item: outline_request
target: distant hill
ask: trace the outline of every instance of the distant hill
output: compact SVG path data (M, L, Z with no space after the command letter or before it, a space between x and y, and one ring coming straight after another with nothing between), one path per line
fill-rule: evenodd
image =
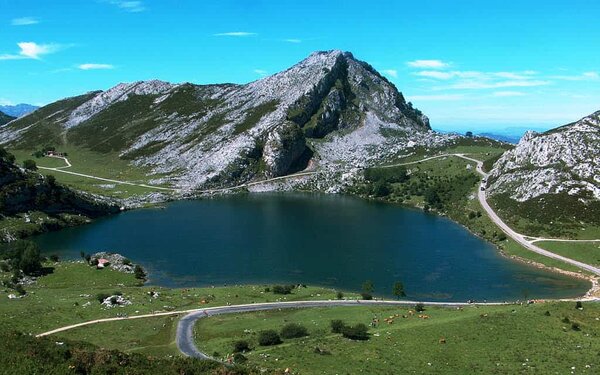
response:
M511 143L516 145L519 141L521 137L516 135L511 135L501 134L490 132L485 132L483 133L478 133L477 135L479 136L488 138L503 142Z
M314 53L285 71L244 85L229 84L197 85L188 83L174 84L155 80L120 84L106 91L96 91L50 104L0 130L0 142L8 147L33 150L45 145L80 147L100 153L112 153L138 166L150 167L154 173L160 174L160 181L187 190L241 183L260 178L285 175L317 165L336 174L341 164L347 168L368 165L406 153L410 148L439 146L455 136L444 135L431 131L428 118L408 102L395 86L368 64L357 59L349 52L323 51Z
M28 104L22 103L15 105L0 105L0 112L2 112L13 117L21 117L25 115L34 111L40 107Z
M17 117L10 116L6 114L1 111L0 112L0 125L3 125L15 119Z

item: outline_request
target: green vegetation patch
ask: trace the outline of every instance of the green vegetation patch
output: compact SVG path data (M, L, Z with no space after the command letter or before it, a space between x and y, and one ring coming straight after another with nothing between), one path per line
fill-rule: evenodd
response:
M253 350L244 354L249 364L272 369L289 368L295 373L356 373L360 369L363 373L380 374L394 372L401 368L403 373L519 373L524 371L538 373L570 372L573 366L585 373L593 373L600 364L600 339L600 322L596 319L600 311L600 305L584 302L580 311L574 302L516 306L447 308L425 307L425 311L419 313L413 308L377 307L335 307L258 312L217 316L199 320L195 329L196 345L206 353L217 354L224 358L231 352L233 343L242 340L248 342ZM308 336L286 340L277 346L259 346L257 342L260 331L277 330L289 322L302 325L308 328ZM341 320L346 326L362 324L368 327L369 341L351 340L331 331L331 320Z
M548 241L540 241L535 243L538 246L557 254L573 259L596 266L600 266L600 242L570 242Z
M276 110L279 104L279 100L271 100L251 109L246 112L246 116L242 122L235 125L234 134L235 135L239 134L248 130L255 126L264 116Z
M510 225L514 227L517 231L530 236L589 239L598 238L592 236L598 234L597 228L600 228L600 201L589 199L584 202L577 196L572 196L565 192L557 194L545 194L523 202L519 202L510 198L509 194L496 194L489 199L500 216Z

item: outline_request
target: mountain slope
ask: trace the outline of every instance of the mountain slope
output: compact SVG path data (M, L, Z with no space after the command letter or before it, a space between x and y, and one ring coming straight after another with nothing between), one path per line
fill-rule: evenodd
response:
M0 105L0 112L4 112L4 113L13 117L20 117L25 115L34 111L39 107L33 105L21 103L16 105Z
M3 112L0 111L0 125L3 125L15 119L15 117L8 115Z
M488 184L488 193L504 206L513 205L520 208L520 215L550 222L554 220L591 222L600 224L600 110L576 122L540 134L532 132L526 133L514 149L506 152L494 165Z
M223 84L202 86L151 81L122 84L103 92L94 92L50 104L0 129L0 142L13 148L32 149L50 143L59 147L66 144L102 153L114 153L136 165L151 167L154 173L163 175L159 181L184 189L239 183L258 178L280 176L312 166L349 165L364 166L396 155L411 147L432 145L444 142L447 137L431 132L427 118L409 104L396 88L369 65L354 58L350 53L338 51L317 52L285 71L245 85Z
M51 221L53 225L68 225L66 217L61 217L62 214L77 215L82 215L86 217L96 217L119 212L119 207L89 195L75 192L55 182L54 177L45 177L40 174L24 170L15 165L13 156L0 147L0 241L17 237L20 229L15 222L17 216L28 215L31 211L46 214L34 222L26 221L30 227L34 227L33 232L43 230ZM81 222L81 217L76 220Z

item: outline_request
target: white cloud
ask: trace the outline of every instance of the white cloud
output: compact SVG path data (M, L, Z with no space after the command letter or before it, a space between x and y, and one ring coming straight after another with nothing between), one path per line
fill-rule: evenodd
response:
M215 36L222 36L241 37L254 36L258 34L251 32L237 31L235 32L227 32L212 34Z
M267 76L268 74L269 73L265 70L261 69L254 69L254 73L255 73L261 76Z
M438 69L442 69L447 67L451 64L440 60L415 60L413 61L407 62L407 65L413 68Z
M287 39L282 40L289 43L301 43L302 41L301 39L291 38Z
M39 22L40 21L36 18L32 17L22 17L20 18L16 18L11 20L11 25L16 26L24 26L38 24Z
M398 77L398 73L397 70L393 69L385 69L387 70L383 70L382 72L394 78L396 78Z
M552 82L548 81L540 80L510 80L494 82L485 82L474 80L469 80L461 82L455 83L448 86L443 87L439 87L436 89L453 89L466 90L489 89L499 88L520 87L534 87L548 85Z
M64 47L57 44L38 44L34 42L21 42L17 44L20 50L17 54L8 54L0 55L0 60L7 60L30 59L35 59L39 60L41 56L49 54L54 53Z
M146 9L142 1L137 1L117 0L106 0L109 4L117 6L120 9L127 12L136 13L145 11Z
M442 80L446 80L450 79L454 77L454 75L452 72L432 71L421 71L413 74L423 77L438 79Z
M578 81L595 80L600 79L600 75L599 73L594 71L589 71L591 72L585 72L579 75L562 75L552 76L551 78L559 80L574 81Z
M0 105L6 106L13 105L15 104L13 102L9 100L4 98L0 98Z
M525 93L517 91L498 91L493 93L492 92L492 96L497 97L515 97L527 95Z
M78 68L82 70L101 70L114 69L114 66L110 64L89 63L88 63L84 63L86 64L82 64L78 65Z
M418 95L410 96L409 99L413 101L452 101L461 100L465 98L465 95L461 94L441 94L437 95Z

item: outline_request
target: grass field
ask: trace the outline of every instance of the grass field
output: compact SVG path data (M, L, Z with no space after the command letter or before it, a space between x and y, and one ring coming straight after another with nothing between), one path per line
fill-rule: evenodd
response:
M232 352L233 343L237 340L247 340L252 350L245 354L251 364L270 369L290 368L296 374L352 374L425 373L458 374L570 373L573 367L580 373L597 373L600 363L600 322L598 318L600 307L595 303L584 304L583 310L575 310L575 303L551 303L527 306L471 307L460 309L428 308L424 313L430 318L421 320L417 314L410 316L407 309L368 307L340 307L260 312L218 316L200 320L196 325L195 336L197 346L207 353L223 357ZM267 329L279 330L287 322L300 323L308 329L309 337L283 340L283 344L267 347L257 345L257 332ZM369 329L370 339L366 341L351 341L331 332L329 322L334 319L341 319L350 324L359 323L370 324L374 316L380 319L379 325ZM397 315L392 324L384 323L383 318ZM327 353L317 353L316 347Z
M67 153L72 167L64 169L67 171L86 174L98 177L141 184L149 184L150 180L161 177L160 175L152 175L150 169L131 165L129 161L121 159L116 153L100 153L73 146L62 146L58 151ZM60 172L40 169L39 172L48 175L54 175L59 182L79 190L111 197L120 198L143 195L159 191L167 192L155 189L123 184L118 184ZM35 150L27 150L11 149L10 152L15 155L17 164L22 164L23 160L34 159L39 167L53 168L67 166L62 159L48 157L38 158L31 156ZM164 185L156 185L162 187L169 187Z
M228 303L235 304L284 300L329 299L335 298L335 290L315 287L295 288L292 294L283 296L264 292L265 286L233 286L214 288L198 288L176 289L148 286L139 287L139 281L131 274L121 273L110 269L98 270L81 262L60 262L46 265L53 268L52 273L39 279L36 284L24 287L28 293L24 298L9 300L6 295L15 292L9 289L0 290L0 321L5 329L12 328L23 332L36 334L59 327L92 319L114 317L120 314L132 315L163 311L200 308L204 306L220 306ZM104 309L96 299L97 293L107 293L112 294L117 291L133 303L128 306ZM11 274L0 271L0 280L9 278ZM148 294L151 290L159 293L159 298L151 298Z
M540 241L535 243L536 245L553 252L591 265L600 266L600 242L568 242L546 241Z

